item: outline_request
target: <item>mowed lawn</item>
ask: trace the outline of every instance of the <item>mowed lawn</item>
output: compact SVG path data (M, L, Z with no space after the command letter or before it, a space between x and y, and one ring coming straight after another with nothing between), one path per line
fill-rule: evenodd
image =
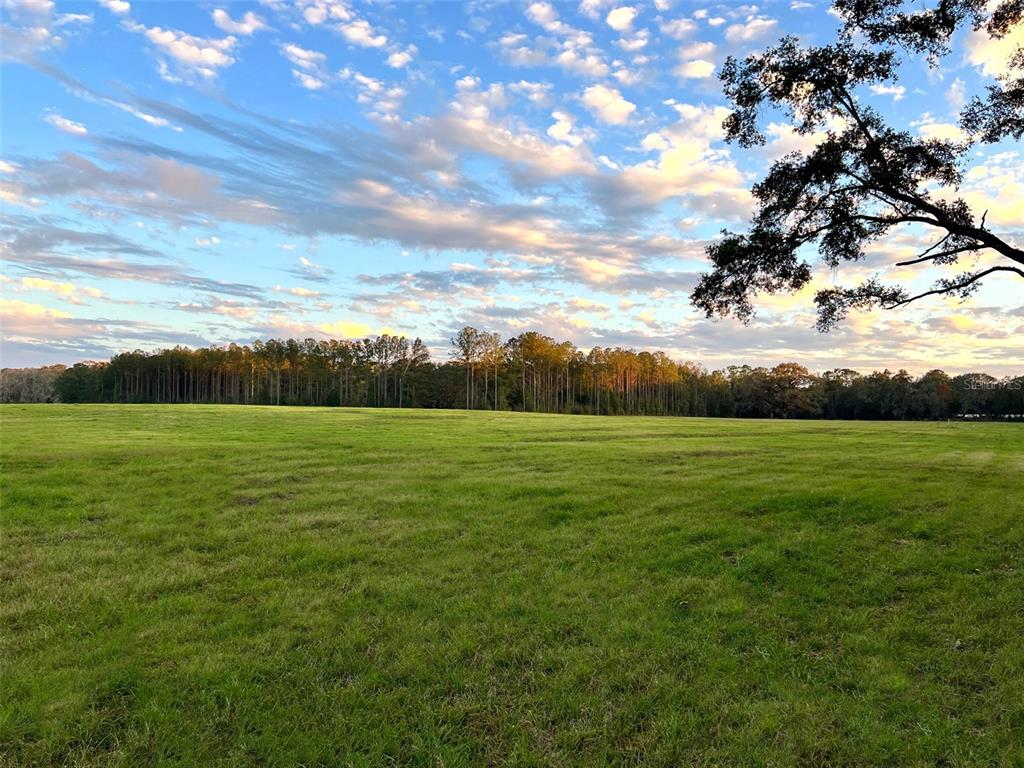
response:
M787 422L304 408L5 405L2 417L2 725L0 761L3 765L387 766L540 765L789 766L1024 765L1024 426L1005 424Z

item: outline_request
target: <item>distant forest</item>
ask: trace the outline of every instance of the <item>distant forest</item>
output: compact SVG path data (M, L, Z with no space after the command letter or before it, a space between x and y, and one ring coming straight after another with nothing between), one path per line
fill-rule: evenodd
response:
M1024 376L999 379L980 372L951 377L937 369L916 378L904 371L863 374L844 368L817 374L796 363L783 363L772 368L741 366L709 371L691 363L677 363L662 353L596 347L589 352L531 331L502 342L498 335L466 327L451 340L450 359L434 363L422 341L387 335L359 340L268 340L246 345L192 349L177 347L150 353L139 351L118 354L109 361L31 369L4 369L0 378L0 402L199 403L485 409L584 414L856 419L944 419L954 417L1020 419L1024 413Z

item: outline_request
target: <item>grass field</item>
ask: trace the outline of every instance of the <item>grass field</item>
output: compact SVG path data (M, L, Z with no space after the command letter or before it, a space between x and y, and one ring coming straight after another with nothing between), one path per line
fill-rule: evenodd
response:
M185 406L6 406L2 415L2 762L6 765L656 765L845 766L1024 765L1024 428L997 424L772 422L440 412Z

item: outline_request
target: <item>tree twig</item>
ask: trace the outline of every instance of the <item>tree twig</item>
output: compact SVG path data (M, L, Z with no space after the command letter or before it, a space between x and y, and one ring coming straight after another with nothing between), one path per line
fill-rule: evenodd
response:
M888 305L881 305L885 309L890 310L932 295L945 294L968 287L982 278L995 272L1013 272L1024 278L1024 270L1010 266L995 266L969 277L962 282L930 290Z

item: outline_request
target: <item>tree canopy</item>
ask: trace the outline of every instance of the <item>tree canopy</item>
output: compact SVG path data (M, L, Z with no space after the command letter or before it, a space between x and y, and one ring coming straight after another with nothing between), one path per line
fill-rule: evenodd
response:
M986 223L986 211L975 210L957 194L967 158L979 145L1019 141L1024 133L1024 48L1016 48L996 82L967 102L960 115L963 140L918 137L888 125L882 115L858 98L859 89L897 81L899 65L909 56L923 56L934 67L950 54L954 33L969 29L1000 39L1024 21L1024 0L940 0L923 4L888 0L836 0L834 8L844 21L833 44L805 47L794 37L786 37L770 49L740 61L730 56L719 75L734 109L725 121L726 139L748 149L767 142L761 127L765 114L783 112L799 135L824 134L810 154L795 152L778 159L752 191L757 208L747 233L728 232L706 250L714 269L702 276L690 299L710 317L732 315L748 322L758 293L795 292L812 282L812 264L806 259L814 247L830 269L865 259L865 247L904 225L916 226L931 236L930 245L914 258L897 265L941 267L945 273L929 290L912 293L903 285L882 283L875 275L854 286L823 288L816 293L817 325L823 332L832 328L852 309L895 308L937 294L967 298L988 276L1010 272L1024 279L1024 250Z
M44 402L189 403L449 408L588 414L781 418L895 419L944 419L958 414L1019 419L1024 415L1024 376L999 379L979 372L951 377L936 369L916 378L904 371L861 374L845 368L817 374L792 361L771 367L733 366L712 372L690 362L678 363L663 353L596 346L588 352L535 331L527 331L502 342L500 335L466 326L453 339L451 360L433 363L423 342L389 334L361 340L297 339L256 341L251 345L191 349L179 347L152 352L135 351L116 354L109 362L79 363L71 367L0 370L0 402Z

